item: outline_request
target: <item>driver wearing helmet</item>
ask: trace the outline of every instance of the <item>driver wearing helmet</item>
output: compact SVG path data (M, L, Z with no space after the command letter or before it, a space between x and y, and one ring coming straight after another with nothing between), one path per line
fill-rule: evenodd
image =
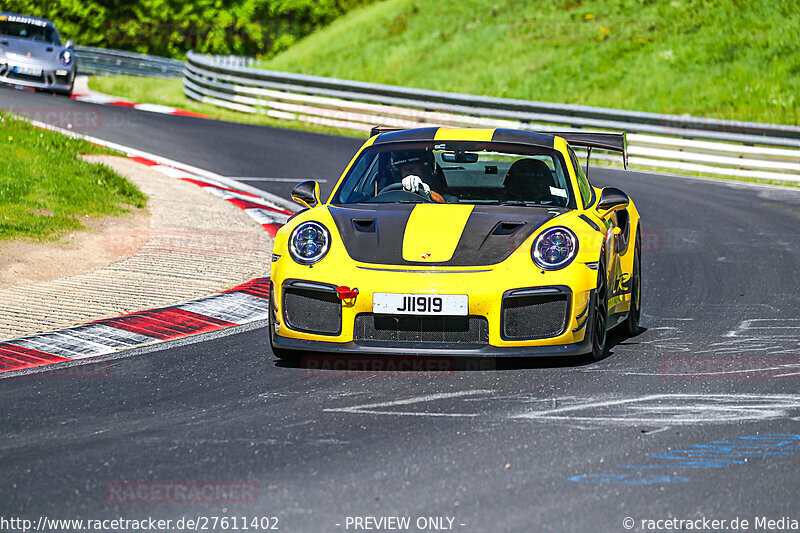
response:
M418 193L421 189L425 194L429 194L434 202L443 203L450 201L457 201L457 198L448 193L447 185L441 171L436 164L432 152L421 150L411 151L392 152L391 157L392 164L400 173L403 189L410 192Z

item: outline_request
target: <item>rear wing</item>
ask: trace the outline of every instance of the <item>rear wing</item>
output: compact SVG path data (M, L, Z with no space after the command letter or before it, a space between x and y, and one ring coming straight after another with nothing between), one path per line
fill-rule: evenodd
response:
M587 167L592 148L617 152L621 152L623 159L624 168L628 169L628 158L626 133L568 132L540 132L545 135L558 136L563 138L572 146L579 146L588 148ZM380 135L379 134L402 130L403 128L376 126L371 129L370 136Z
M399 131L403 130L403 128L388 127L382 126L376 126L371 128L370 137L372 137L384 133Z
M544 134L562 137L572 146L577 146L586 147L590 158L592 148L603 150L613 151L622 153L624 168L628 169L628 157L626 133L564 132L547 132Z

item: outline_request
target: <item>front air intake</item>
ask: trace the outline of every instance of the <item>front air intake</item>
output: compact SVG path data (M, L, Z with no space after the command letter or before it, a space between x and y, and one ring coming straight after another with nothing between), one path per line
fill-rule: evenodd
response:
M528 340L552 337L562 334L566 328L569 309L569 290L554 288L542 288L520 289L506 292L503 297L501 323L501 337L506 340Z
M408 343L438 343L487 345L489 340L488 325L487 318L480 316L447 317L425 316L406 316L384 315L369 313L361 313L356 316L354 331L354 340L378 343L384 342L389 343L397 342Z
M340 335L342 326L342 306L337 294L336 286L298 280L291 280L284 283L283 288L283 316L285 325L293 330L301 332L324 335Z

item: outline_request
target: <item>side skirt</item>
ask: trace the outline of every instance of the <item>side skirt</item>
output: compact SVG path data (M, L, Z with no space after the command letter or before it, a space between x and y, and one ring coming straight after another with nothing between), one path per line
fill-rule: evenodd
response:
M616 313L608 317L607 331L609 331L623 322L628 316L630 311L623 311L625 312Z

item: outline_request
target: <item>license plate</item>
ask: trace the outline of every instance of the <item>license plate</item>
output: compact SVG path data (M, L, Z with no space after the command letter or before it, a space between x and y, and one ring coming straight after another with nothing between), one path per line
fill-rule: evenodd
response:
M466 316L468 312L468 295L440 295L418 294L373 293L373 312L377 314L406 315L432 315L455 316Z
M42 69L38 68L22 66L15 66L13 70L16 73L25 75L36 76L41 76L43 71Z

